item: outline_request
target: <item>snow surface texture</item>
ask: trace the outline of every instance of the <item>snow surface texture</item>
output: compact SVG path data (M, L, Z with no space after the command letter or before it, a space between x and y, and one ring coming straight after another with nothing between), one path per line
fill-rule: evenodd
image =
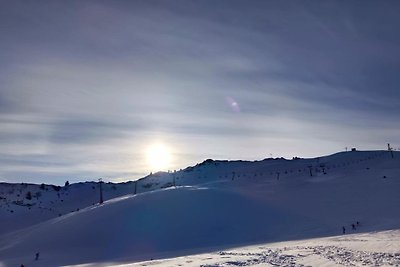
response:
M167 266L173 267L176 266L227 267L238 266L291 266L295 267L306 266L400 266L400 231L393 230L383 232L363 234L353 234L342 237L334 237L264 244L219 251L211 253L200 254L167 259L147 261L131 264L114 264L110 262L103 266L112 266L119 267L126 266L137 267L152 266L156 267ZM79 265L82 266L92 266L90 265Z
M375 266L384 265L399 265L397 252L378 251L379 246L372 245L372 250L361 249L363 245L377 244L379 237L373 237L361 246L350 247L356 243L354 236L349 234L381 230L400 229L400 153L394 153L394 159L388 151L357 152L336 153L335 155L313 159L268 159L256 162L208 160L195 166L171 173L158 173L145 177L137 183L105 184L105 198L109 200L100 205L93 205L98 199L98 189L94 183L84 183L56 189L51 188L47 190L35 185L18 185L0 184L1 221L0 252L0 265L9 266L56 266L86 264L101 265L121 264L153 259L187 255L220 250L219 257L234 257L234 261L212 261L209 266L258 266L278 265L297 266L346 265L346 258L351 258L350 263ZM334 239L315 244L310 241L303 241L286 249L277 247L273 249L267 245L250 255L241 255L241 250L225 250L230 247L329 236L342 235L342 225L346 228L345 238L352 236L348 246ZM400 251L397 231L392 231L397 238L387 248ZM26 196L28 188L35 197L37 192L41 192L41 196L28 200ZM307 254L307 257L290 257L291 253ZM36 252L40 252L39 260L34 260ZM274 263L274 258L287 261ZM354 231L350 226L359 222ZM382 258L382 262L368 260ZM220 253L237 253L234 255L224 255Z

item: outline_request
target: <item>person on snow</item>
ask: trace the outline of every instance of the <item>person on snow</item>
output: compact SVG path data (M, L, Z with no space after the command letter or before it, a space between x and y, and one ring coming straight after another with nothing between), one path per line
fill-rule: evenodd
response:
M352 225L352 230L356 230L356 227L354 223Z
M35 257L35 261L37 261L39 258L39 254L40 256L39 252L37 252Z
M343 234L345 234L346 230L344 226L343 225L342 230Z

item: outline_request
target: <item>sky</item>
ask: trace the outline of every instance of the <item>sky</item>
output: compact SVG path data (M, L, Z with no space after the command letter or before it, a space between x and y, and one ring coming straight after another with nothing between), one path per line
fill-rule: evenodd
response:
M73 182L102 179L109 181L135 180L157 170L172 170L184 168L209 158L218 159L260 160L271 157L317 157L356 147L361 150L385 149L389 142L397 150L400 146L400 15L400 1L245 1L225 0L61 1L0 1L0 181L62 184L66 180ZM169 159L161 165L148 163L155 154ZM155 145L163 148L150 153Z

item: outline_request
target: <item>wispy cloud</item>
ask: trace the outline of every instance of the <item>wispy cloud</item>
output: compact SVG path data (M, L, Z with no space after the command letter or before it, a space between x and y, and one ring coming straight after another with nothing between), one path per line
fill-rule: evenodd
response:
M0 12L0 83L0 179L12 181L45 181L59 183L68 177L94 179L100 176L110 179L138 178L148 172L144 155L147 144L160 140L169 144L175 156L171 168L181 168L207 158L225 158L258 159L270 156L314 156L336 151L346 146L357 146L367 149L383 147L386 142L398 142L400 127L395 123L400 117L399 99L400 35L398 31L400 4L389 1L383 3L367 2L363 4L335 1L326 2L238 1L128 1L107 2L91 1L56 2L52 1L13 1L2 5Z

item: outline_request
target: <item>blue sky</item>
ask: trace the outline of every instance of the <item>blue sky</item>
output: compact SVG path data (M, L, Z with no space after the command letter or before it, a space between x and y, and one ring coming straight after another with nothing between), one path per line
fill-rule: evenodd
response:
M0 181L63 183L67 178L71 181L92 180L99 178L116 181L139 178L154 170L146 162L146 151L153 143L160 143L169 148L171 159L167 169L180 169L208 158L257 160L269 157L314 157L341 151L346 147L365 149L384 149L388 142L400 148L400 91L398 87L400 83L400 2L394 1L149 1L0 1Z

